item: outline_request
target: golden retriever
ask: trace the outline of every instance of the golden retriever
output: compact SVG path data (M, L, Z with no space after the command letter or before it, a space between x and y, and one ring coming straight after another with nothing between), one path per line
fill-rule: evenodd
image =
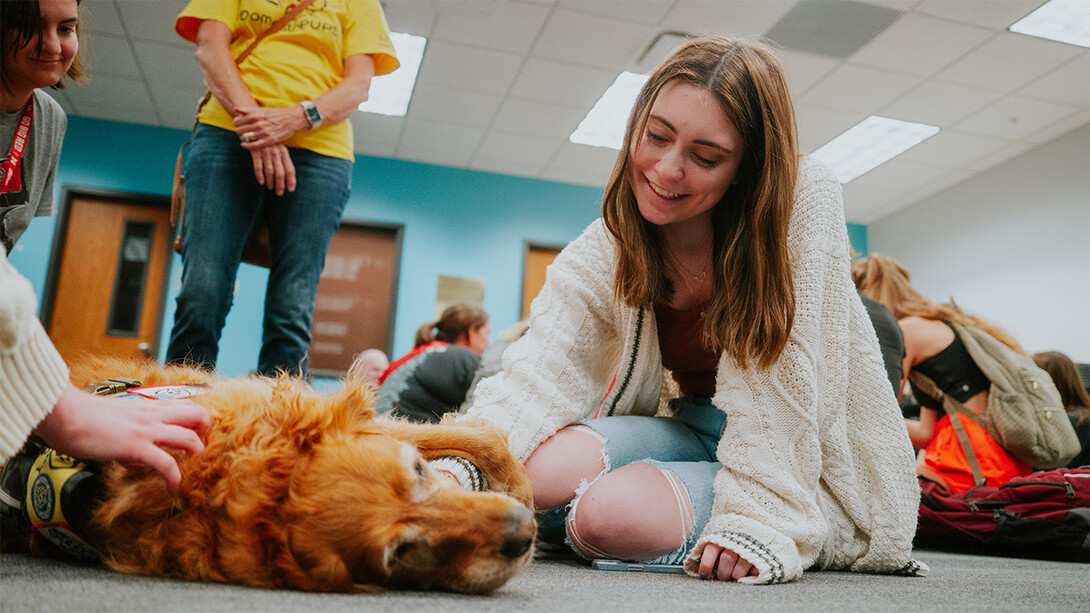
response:
M214 425L201 435L207 450L194 457L178 456L183 479L176 497L168 494L161 479L147 467L106 466L102 473L105 487L103 501L92 516L89 539L108 567L126 573L321 592L358 592L381 588L450 590L482 594L502 586L531 560L535 533L530 486L523 467L509 454L502 434L485 426L422 425L376 418L370 390L352 379L331 395L320 394L304 382L290 377L223 380L197 369L97 358L72 366L71 379L78 387L118 376L137 378L146 386L189 383L209 386L206 393L191 398L209 410ZM480 467L487 492L468 492L430 467L427 460L442 456L462 456Z

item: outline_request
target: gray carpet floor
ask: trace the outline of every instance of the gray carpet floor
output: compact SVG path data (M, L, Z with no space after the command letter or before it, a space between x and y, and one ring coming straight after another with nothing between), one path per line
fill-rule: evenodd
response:
M747 586L699 581L686 576L591 570L588 564L572 558L552 556L540 558L491 596L473 596L445 593L394 592L366 595L312 594L119 575L102 568L12 554L0 554L0 612L130 612L169 613L177 611L226 612L370 612L433 611L439 613L482 613L519 611L667 613L678 611L890 611L937 612L1014 611L1026 613L1090 612L1090 564L985 557L933 551L918 551L916 557L932 568L929 578L888 577L841 572L808 572L798 582L772 586Z

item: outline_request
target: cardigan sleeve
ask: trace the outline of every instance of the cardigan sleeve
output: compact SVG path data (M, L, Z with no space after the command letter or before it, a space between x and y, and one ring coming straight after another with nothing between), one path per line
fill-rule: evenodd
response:
M51 410L67 384L68 375L66 366L47 336L36 315L37 301L30 282L16 271L7 260L4 250L0 247L0 321L0 465L17 452L34 429Z
M485 418L507 433L509 447L519 461L525 461L537 446L563 427L591 414L601 399L618 364L620 351L619 318L612 291L612 248L602 223L598 219L562 251L548 269L543 289L531 304L529 330L503 353L503 371L478 383L472 405L462 419Z
M847 293L851 283L847 271L848 249L839 184L825 168L804 160L800 167L795 203L788 233L795 299L795 315L788 341L778 361L769 370L742 369L726 354L720 361L714 403L727 413L727 425L716 454L723 467L714 479L715 497L712 517L686 562L686 569L694 575L705 545L711 542L734 551L759 569L759 576L742 579L750 583L775 583L793 580L817 559L829 531L820 497L823 462L822 430L829 406L843 400L830 397L845 379L843 362L830 357L847 355L848 317Z

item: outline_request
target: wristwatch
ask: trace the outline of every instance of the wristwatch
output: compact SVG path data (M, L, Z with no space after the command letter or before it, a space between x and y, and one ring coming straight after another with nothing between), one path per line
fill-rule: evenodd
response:
M319 111L312 101L306 100L300 103L300 105L303 109L310 123L310 128L315 129L321 126L323 119Z

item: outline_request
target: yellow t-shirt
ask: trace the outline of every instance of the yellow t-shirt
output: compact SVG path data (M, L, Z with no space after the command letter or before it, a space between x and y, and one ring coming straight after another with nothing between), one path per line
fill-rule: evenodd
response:
M384 14L377 0L317 0L280 30L262 40L238 67L242 78L259 104L270 107L288 107L319 96L338 84L344 75L344 59L354 54L370 54L375 60L375 76L390 73L399 67ZM185 39L195 43L201 21L211 19L224 23L232 31L231 54L237 58L261 31L265 30L289 10L289 0L191 0L176 20L175 31ZM304 148L320 154L354 160L352 128L349 120L331 125L324 124L317 129L300 131L284 142L286 146ZM198 114L198 122L234 131L233 118L213 96Z

